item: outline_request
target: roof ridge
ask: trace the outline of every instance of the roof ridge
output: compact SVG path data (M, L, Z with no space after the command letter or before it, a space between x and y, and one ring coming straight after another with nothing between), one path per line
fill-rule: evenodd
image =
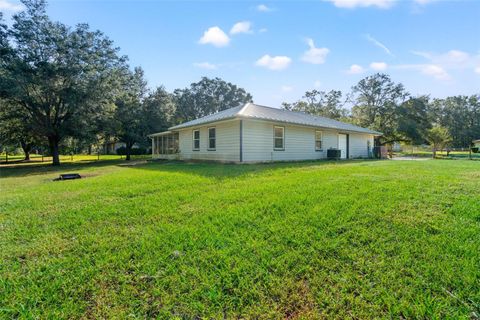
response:
M238 115L242 115L246 108L251 104L252 104L254 103L247 102L235 115L238 116Z
M278 110L279 111L290 113L298 114L314 118L331 121L341 124L352 126L358 128L365 129L369 129L367 128L361 127L357 125L350 123L338 120L323 116L319 115L311 114L306 112L300 111L295 111L279 108L255 104L254 105L261 107Z

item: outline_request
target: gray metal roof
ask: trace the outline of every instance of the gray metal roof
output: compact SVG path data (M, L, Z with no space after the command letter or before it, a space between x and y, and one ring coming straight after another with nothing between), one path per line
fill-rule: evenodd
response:
M382 133L365 128L342 122L324 117L311 115L300 112L296 112L249 103L244 105L232 108L210 115L197 119L169 128L169 130L176 130L189 127L196 126L228 119L239 118L244 118L255 119L295 124L316 127L340 130L344 131L366 133L376 135L382 135Z

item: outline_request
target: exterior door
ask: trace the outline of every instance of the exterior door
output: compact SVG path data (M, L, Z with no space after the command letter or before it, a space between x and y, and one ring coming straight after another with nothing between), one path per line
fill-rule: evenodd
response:
M338 137L338 149L342 150L341 151L341 159L346 159L347 157L347 135L345 134L339 134Z

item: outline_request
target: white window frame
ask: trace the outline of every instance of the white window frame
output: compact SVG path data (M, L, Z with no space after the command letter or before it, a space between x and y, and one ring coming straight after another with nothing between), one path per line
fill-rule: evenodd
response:
M208 137L207 144L208 142L207 149L209 151L214 151L216 150L216 138L217 134L216 133L216 127L208 127L207 129ZM210 130L213 129L215 130L215 134L214 138L212 138L210 136ZM213 139L214 141L215 147L213 148L210 147L210 141Z
M314 148L315 146L315 151L323 151L323 131L319 130L315 130L315 143ZM321 147L319 148L317 148L317 142L320 141ZM317 134L320 133L320 140L317 140Z
M192 151L199 151L200 149L200 130L198 129L194 129L196 130L192 130ZM198 132L198 139L195 139L195 132ZM195 147L195 141L198 140L198 148Z
M276 151L284 151L285 149L285 127L283 126L274 126L273 129L273 150ZM282 129L282 135L281 140L282 138L282 147L280 148L275 147L276 144L275 143L276 139L280 139L280 137L277 137L275 134L276 129Z

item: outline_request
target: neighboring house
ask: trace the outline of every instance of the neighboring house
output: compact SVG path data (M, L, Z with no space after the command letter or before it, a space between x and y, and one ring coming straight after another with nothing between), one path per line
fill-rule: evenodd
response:
M367 158L371 155L375 137L382 133L323 117L247 103L243 106L232 108L169 128L169 131L148 135L152 140L152 158L157 159L208 160L227 162L257 162L303 160L322 159L327 157L327 150L331 148L337 148L341 150L341 158Z
M102 149L101 153L106 154L117 154L117 151L119 148L126 147L126 144L123 142L114 141L110 141L103 144L101 148ZM137 143L136 143L131 147L134 148L138 148L141 146Z
M480 148L480 139L476 140L474 140L473 143L474 147L476 147Z
M395 152L400 152L402 151L402 147L400 143L400 142L395 141L392 146L392 151Z

